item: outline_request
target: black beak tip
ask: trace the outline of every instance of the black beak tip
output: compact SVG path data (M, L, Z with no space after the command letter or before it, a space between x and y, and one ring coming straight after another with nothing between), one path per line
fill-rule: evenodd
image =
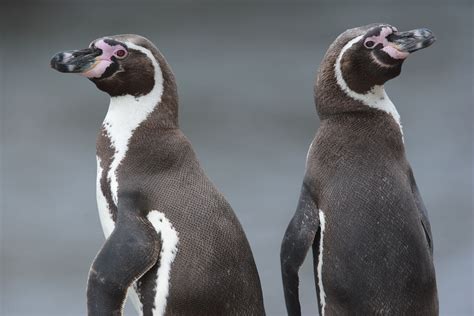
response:
M434 34L431 30L426 28L421 28L423 29L419 29L419 33L420 33L422 38L424 38L424 47L427 47L434 43L436 40L436 38Z
M50 61L50 66L51 68L63 73L67 73L76 72L76 66L68 60L65 60L66 54L63 52L59 52L52 57Z
M429 45L430 45L437 41L437 39L434 35L433 33L429 39Z
M50 60L50 67L54 69L58 68L57 67L57 60L55 56Z
M64 72L66 68L66 66L62 63L63 57L63 53L57 53L51 58L50 63L50 67L61 72Z

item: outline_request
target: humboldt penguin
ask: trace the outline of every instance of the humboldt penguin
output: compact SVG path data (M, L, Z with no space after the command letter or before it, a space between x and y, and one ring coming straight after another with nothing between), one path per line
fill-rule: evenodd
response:
M90 269L87 288L88 315L121 315L128 292L141 315L265 315L260 282L253 256L244 232L230 205L206 176L188 140L178 126L178 97L175 79L170 67L156 47L146 38L136 35L116 35L97 39L84 49L57 53L51 60L51 66L60 72L81 74L92 81L99 89L111 96L108 111L97 138L97 200L100 218L106 240L96 257Z
M315 103L321 123L307 155L306 170L297 209L286 230L281 247L281 267L286 306L289 315L300 315L298 271L309 249L312 248L315 280L320 315L438 315L437 289L433 261L433 240L427 213L405 152L399 114L384 90L384 83L400 74L403 62L411 52L430 46L436 39L428 28L402 32L387 24L373 24L344 31L330 46L320 66L315 85Z

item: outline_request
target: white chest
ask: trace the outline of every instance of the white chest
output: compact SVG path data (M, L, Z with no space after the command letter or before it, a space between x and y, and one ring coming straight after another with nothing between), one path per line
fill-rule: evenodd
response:
M155 99L150 99L148 95L140 98L135 98L131 96L112 97L107 114L103 123L106 133L110 140L114 153L107 176L110 181L112 196L115 203L117 203L118 180L117 179L117 169L127 153L129 142L136 129L148 116L157 104Z
M123 160L127 153L130 140L136 129L147 117L152 111L156 105L156 97L153 101L148 95L138 98L129 95L111 98L109 109L104 120L103 125L106 134L110 141L113 153L110 164L105 176L110 184L110 190L113 202L117 207L118 199L117 200L119 185L117 171L118 167ZM103 171L100 164L100 158L97 156L97 200L100 217L105 236L108 237L113 229L113 223L108 205L104 193L101 188L100 180L103 175Z

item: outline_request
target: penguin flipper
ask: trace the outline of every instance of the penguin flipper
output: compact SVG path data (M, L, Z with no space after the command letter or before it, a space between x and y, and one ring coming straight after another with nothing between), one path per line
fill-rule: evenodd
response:
M129 207L119 208L115 228L97 255L90 269L87 288L87 295L88 315L121 315L129 286L144 274L157 262L161 248L160 238L149 221L144 215L133 211L129 203ZM122 203L119 198L119 205Z
M420 213L421 221L424 230L426 235L431 254L433 255L433 242L431 230L431 227L428 216L428 212L425 206L418 188L412 170L410 166L409 173L409 179L412 191L415 201L417 207Z
M317 206L308 189L304 183L303 185L297 208L295 213L289 224L282 242L280 256L283 284L286 306L288 315L301 315L301 310L299 300L299 281L298 272L305 259L308 251L311 247L319 227L319 219Z

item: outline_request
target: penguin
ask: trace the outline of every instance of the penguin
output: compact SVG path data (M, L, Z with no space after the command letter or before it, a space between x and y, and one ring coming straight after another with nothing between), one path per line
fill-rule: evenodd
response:
M137 35L127 34L103 37L93 41L88 48L57 53L51 60L51 67L63 73L77 73L89 79L101 90L110 95L110 104L97 139L97 201L100 219L106 240L93 262L88 276L87 293L88 315L121 315L128 292L140 315L265 315L263 297L259 277L248 240L230 205L205 174L189 141L178 127L178 99L176 83L172 70L159 50L148 39Z
M384 90L384 83L400 74L403 63L410 53L429 46L436 40L433 34L428 28L402 32L390 25L377 23L346 30L334 41L323 58L315 83L315 100L320 126L310 146L306 160L306 170L296 211L287 228L281 245L280 260L286 307L289 315L301 315L298 271L308 252L312 247L317 300L320 315L438 315L437 287L433 259L433 239L427 213L405 152L400 116Z

